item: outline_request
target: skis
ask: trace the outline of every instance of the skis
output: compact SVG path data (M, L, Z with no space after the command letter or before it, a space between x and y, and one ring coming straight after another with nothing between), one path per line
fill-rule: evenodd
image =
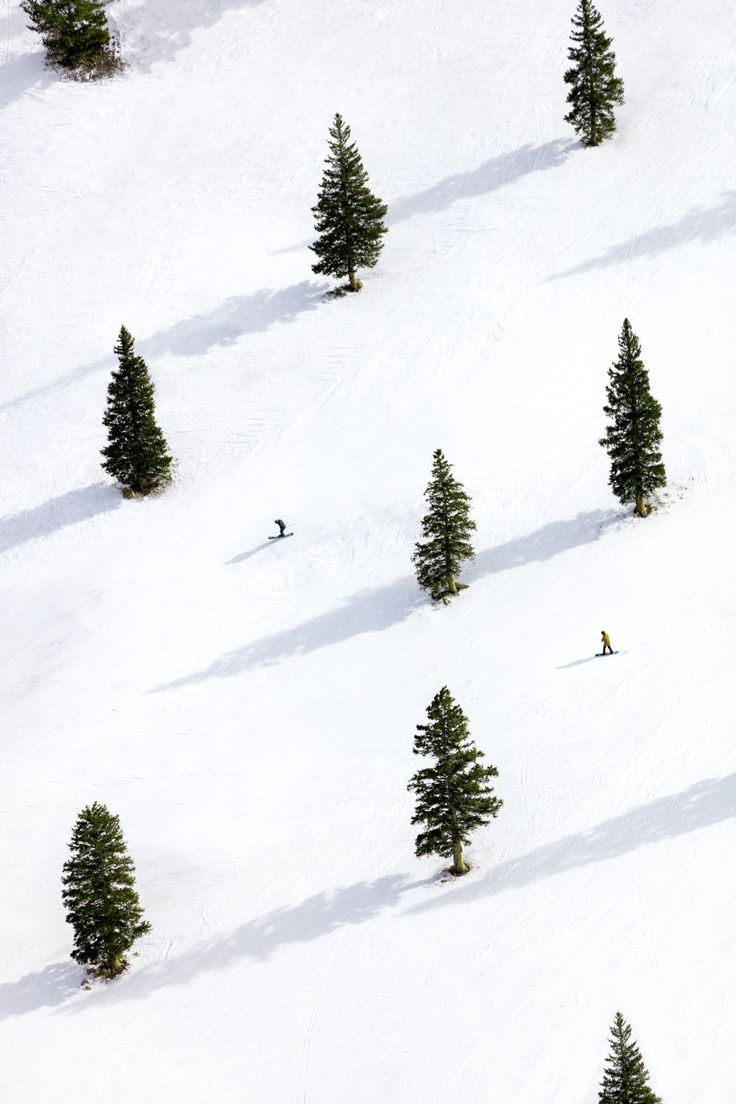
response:
M293 535L293 531L286 533L268 537L269 540L275 540L284 539Z

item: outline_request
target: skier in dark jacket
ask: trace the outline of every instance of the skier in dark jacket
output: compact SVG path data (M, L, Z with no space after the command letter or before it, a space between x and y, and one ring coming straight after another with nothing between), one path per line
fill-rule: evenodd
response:
M603 647L602 654L604 655L609 654L613 654L613 651L609 635L605 631L601 631L601 639Z
M284 537L286 528L286 524L283 520L279 519L275 519L274 523L278 526L280 531L279 533L279 537Z

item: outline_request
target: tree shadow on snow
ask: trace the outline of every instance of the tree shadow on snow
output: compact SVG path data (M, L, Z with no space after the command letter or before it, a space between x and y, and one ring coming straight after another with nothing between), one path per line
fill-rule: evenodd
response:
M578 547L597 541L608 528L622 518L621 512L614 510L597 510L579 513L576 517L552 522L529 534L516 538L478 554L475 560L463 570L462 578L471 583L487 575L494 575L533 563L540 563Z
M268 636L227 653L204 669L155 688L155 693L218 678L234 677L246 671L273 665L293 656L306 655L319 649L344 642L363 634L380 632L402 622L424 602L413 577L407 575L386 586L362 590L342 601L336 607L301 624Z
M41 505L14 515L0 518L0 554L35 539L47 536L62 529L79 524L98 515L120 508L122 500L119 490L111 485L100 482L81 489L74 490L49 500Z
M736 231L736 192L728 192L719 205L709 209L695 208L675 222L651 229L611 248L602 254L551 277L550 280L557 280L622 263L626 263L639 257L652 256L696 242L707 244Z
M247 295L232 297L211 310L191 317L162 330L147 338L136 340L138 354L148 358L169 354L182 357L203 356L218 346L230 346L246 335L265 332L276 324L293 322L303 313L316 309L323 301L327 285L317 285L307 280L283 289L263 289ZM117 364L112 349L114 335L112 335L109 355L77 368L64 376L35 388L0 405L0 410L16 407L30 400L47 395L98 372L111 372Z
M361 590L326 612L302 623L230 651L203 669L155 688L156 693L219 678L235 677L246 671L272 665L295 656L305 655L325 647L342 643L366 633L381 632L406 620L416 609L428 604L425 596L419 591L414 576L405 576L384 586ZM542 562L584 544L596 541L608 525L621 518L616 511L598 510L580 514L574 519L551 523L532 533L481 553L463 571L461 579L469 582L534 562ZM228 562L234 563L258 552L256 548Z
M45 67L45 53L37 50L12 57L4 62L0 74L0 109L5 108L25 94L31 92L40 92L61 78Z
M486 195L511 185L528 175L562 166L579 144L573 141L558 139L541 145L527 144L515 150L488 160L475 169L450 176L422 191L396 200L389 205L388 218L389 225L396 224L414 216L444 210L461 200Z
M327 285L318 285L306 280L295 285L277 290L264 289L248 295L231 297L214 309L186 319L139 342L138 346L142 355L152 357L168 354L182 357L201 356L217 346L232 346L244 335L268 331L276 323L291 323L304 313L316 309L324 300Z
M257 8L267 0L185 0L177 0L175 20L171 19L165 8L156 0L148 0L126 13L124 22L118 23L112 12L110 20L111 26L121 32L124 59L145 71L155 63L175 61L178 53L192 45L194 33L214 25L230 11Z
M42 970L27 974L18 981L0 984L0 1021L15 1016L21 1016L40 1009L57 1007L79 992L85 972L77 965L68 961L51 964Z
M413 907L409 912L419 912L447 904L462 903L482 895L494 895L524 888L535 883L581 867L605 862L654 844L711 826L736 816L736 773L726 777L702 781L677 794L665 796L610 819L586 831L564 837L489 871L484 881L461 889L457 892Z
M262 962L268 960L283 946L308 943L327 937L344 927L359 925L375 919L382 911L396 907L405 891L427 883L421 881L410 883L406 875L388 875L371 882L364 882L311 896L296 906L279 908L245 923L226 936L203 941L177 957L171 957L131 975L107 990L97 990L91 999L117 1000L142 999L166 986L188 984L198 976L227 969L241 962ZM86 1003L75 1006L74 1011L82 1011Z

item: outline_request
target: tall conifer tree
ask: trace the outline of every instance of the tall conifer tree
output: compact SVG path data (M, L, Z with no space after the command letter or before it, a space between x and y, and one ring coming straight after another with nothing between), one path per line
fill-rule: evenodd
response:
M473 559L475 554L470 537L476 526L469 513L471 500L460 483L452 476L452 467L445 458L442 450L438 449L433 454L432 476L425 493L429 509L422 522L422 533L424 540L417 543L412 557L420 587L429 592L435 601L446 600L448 595L459 593L456 578L460 571L463 561Z
M447 687L442 687L427 709L428 723L417 726L413 750L415 754L434 758L434 765L418 770L407 787L416 793L416 810L411 824L423 823L426 827L416 838L416 855L420 856L433 854L453 858L452 872L458 876L467 872L461 848L470 843L470 833L489 822L500 810L502 802L496 795L488 779L498 776L497 768L480 764L484 754L475 747L470 736L467 719L462 709L454 700Z
M616 125L614 111L616 105L623 103L624 95L623 81L615 75L615 53L611 50L612 41L605 32L601 15L590 0L580 0L576 14L573 18L572 40L567 56L572 64L565 74L564 81L571 86L567 98L570 110L564 121L571 123L584 146L596 146L614 133Z
M661 406L651 395L648 374L641 357L641 347L628 319L625 318L619 340L619 357L608 371L609 383L607 390L608 403L604 408L605 414L612 420L599 443L607 449L611 462L610 485L622 504L634 503L636 516L645 517L650 509L646 499L652 492L666 484L666 473L659 448L662 438L660 426Z
M619 1011L611 1029L611 1050L599 1093L599 1104L661 1104L661 1100L649 1086L649 1075L636 1042L631 1041L631 1029Z
M383 221L388 209L370 190L366 171L356 144L350 141L351 131L338 112L330 131L329 152L317 203L312 209L318 238L310 247L320 260L312 266L314 272L339 278L348 277L347 291L359 291L360 284L355 275L360 267L373 268L378 261L387 229Z
M143 920L143 912L135 887L133 862L127 852L118 817L110 813L106 806L96 802L82 810L75 825L70 846L71 856L64 864L63 879L63 901L67 911L66 920L74 927L74 948L71 955L78 963L89 966L95 975L109 979L123 972L128 966L126 955L137 939L150 930L150 924Z
M46 51L49 65L69 70L91 69L108 50L110 45L107 17L101 0L23 0L21 7L30 20L29 26L40 34Z
M148 494L170 479L171 458L167 444L155 418L154 388L144 359L134 353L134 339L123 325L120 331L118 344L113 349L119 360L119 367L113 374L108 389L108 401L103 423L108 428L108 446L101 451L105 459L101 467L126 487L138 494Z

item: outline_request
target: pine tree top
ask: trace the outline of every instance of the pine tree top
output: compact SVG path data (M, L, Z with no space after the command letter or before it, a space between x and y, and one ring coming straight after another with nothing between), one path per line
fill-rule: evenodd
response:
M649 1086L649 1075L636 1042L631 1040L632 1028L624 1019L622 1013L618 1012L611 1029L610 1052L599 1094L599 1104L661 1104L661 1100Z
M572 44L568 49L568 58L576 63L593 60L597 65L609 66L615 62L615 54L611 52L612 38L607 35L604 29L602 16L591 0L579 0L578 8L572 19L573 29L571 33Z
M134 354L134 338L124 325L121 325L118 337L118 341L113 350L116 355L120 358L125 358Z
M636 430L644 439L641 444L653 445L662 440L662 434L659 425L662 409L651 393L649 375L642 358L641 344L629 321L626 317L618 339L619 355L608 371L609 382L607 388L608 403L603 408L606 415L614 419L613 425L608 427L608 436L601 440L601 444L612 445L619 443L621 434Z
M134 865L128 854L118 816L111 813L103 803L95 802L81 811L74 827L70 844L72 856L64 865L63 884L71 886L78 877L87 874L98 873L103 869L121 885L133 884Z
M471 559L475 556L470 541L470 533L476 529L476 525L469 515L471 500L463 486L452 474L452 466L445 457L441 449L434 451L431 478L425 492L429 509L422 522L423 536L430 537L437 535L438 531L449 526L453 531L453 536L456 541L456 555L464 559Z

